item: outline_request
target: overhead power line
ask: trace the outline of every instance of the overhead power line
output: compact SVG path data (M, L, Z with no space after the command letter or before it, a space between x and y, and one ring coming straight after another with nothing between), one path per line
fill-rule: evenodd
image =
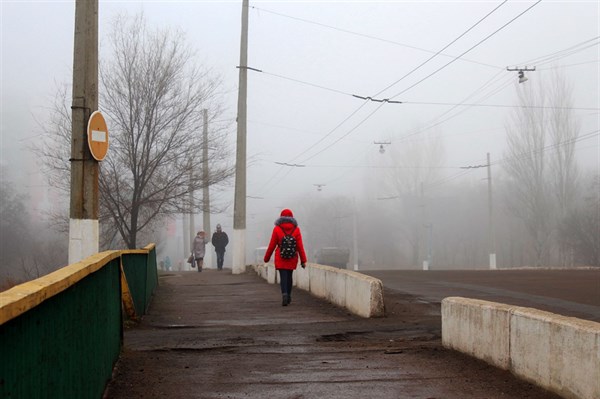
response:
M345 29L322 23L277 12L254 6L251 6L249 7L267 13L278 16L314 25L361 37L379 41L424 52L433 54L437 52L419 47L395 41ZM503 67L468 59L462 59L462 61L477 64L496 69L502 69ZM455 56L449 54L439 53L441 56L454 58Z
M310 157L303 160L302 163L304 163L330 148L344 138L349 135L376 113L385 103L381 103L376 109L369 114L350 130L335 141L324 148L320 151ZM479 42L461 54L459 57L471 51L520 17L535 6L541 2L541 0L538 1L516 16ZM457 60L457 57L440 68L396 95L389 98L393 99L427 79ZM316 146L316 143L304 151L306 152ZM349 119L349 117L344 120L344 122ZM353 114L357 112L357 109Z
M553 62L557 60L574 54L599 45L600 36L597 36L571 46L562 50L557 51L553 53L548 54L520 64L531 64L542 65Z
M312 156L302 161L304 163L318 155L334 145L357 129L361 125L379 110L386 102L382 102L378 107L345 134ZM507 26L521 16L540 2L542 0L538 0L538 2L531 6L508 22L491 34L463 53L461 56L472 50L478 46L505 27ZM492 13L498 9L503 3L502 3L465 32L466 33ZM430 57L425 63L421 63L417 68L415 68L410 72L402 77L399 81L403 79L410 74L415 71L434 57ZM458 56L444 66L428 76L431 76L458 59ZM319 143L316 143L303 152L305 153L314 147ZM464 35L463 32L458 38L451 42L451 44ZM323 139L331 134L337 127L329 133ZM426 79L427 77L416 83L419 83ZM351 114L354 115L358 110L358 109ZM398 96L390 97L390 100ZM351 117L347 117L344 122L350 118ZM377 95L382 94L381 90ZM417 84L408 87L411 88ZM405 89L402 93L409 89Z
M579 136L577 138L566 140L562 142L556 143L537 149L513 156L506 157L491 163L491 165L498 165L513 160L520 160L530 158L535 155L543 152L557 148L564 145L569 145L599 136L600 130L595 130ZM426 186L428 188L432 188L437 187L459 178L474 171L476 168L488 166L487 165L479 165L476 167L469 167L463 168L464 170L452 175L438 180Z
M402 94L418 85L429 78L433 76L453 63L459 58L468 53L486 41L509 25L541 2L543 0L538 0L538 1L516 16L496 30L474 45L449 62L423 78L407 88L398 93L390 98L392 99L397 97Z
M599 136L600 130L596 130L584 134L572 139L569 139L558 143L554 143L538 149L536 149L512 156L509 156L492 163L492 165L497 164L508 162L512 160L518 160L527 159L545 151L557 148L564 145L568 145L593 138Z
M525 105L518 105L496 104L467 103L457 103L435 102L422 102L404 101L403 104L426 105L458 106L479 107L486 107L509 108L516 108L539 109L569 110L580 110L593 111L600 110L600 108L584 107L565 107L547 106Z
M420 128L405 135L400 139L405 139L428 130L432 128L440 125L454 118L467 111L471 107L464 108L442 120L440 119L452 112L452 111L460 106L456 105L426 123L424 128ZM577 52L585 49L588 47L580 48L583 45L598 40L600 36L598 36L573 45L565 49L546 55L519 63L522 64L539 64L539 61L543 59L554 61L564 57L567 51L577 49ZM481 103L511 85L512 79L505 76L500 79L505 81L499 87L478 100L477 103ZM464 103L469 99L473 97L478 93L482 91L487 87L492 84L491 82L504 72L502 70L498 72L483 85L461 101L460 104ZM576 52L570 52L568 55L574 54Z
M398 104L407 103L411 102L400 101L392 100L388 98L377 99L370 96L363 96L351 93L314 83L303 80L265 71L257 68L245 67L245 68L256 72L301 84L340 94L374 102ZM581 48L576 48L584 44L596 40L600 37L596 37L562 50L540 58L547 60L541 64L534 59L525 63L537 63L541 65L552 62L591 47L597 46L600 42ZM462 102L457 104L453 103L420 103L424 105L454 105L458 106L462 105L469 106L473 106L473 104L467 104ZM566 67L599 62L600 60L596 60L581 63L565 65L558 67ZM398 82L411 73L409 73L394 83ZM433 58L433 57L419 65L421 66ZM557 66L552 68L543 68L543 70L558 68ZM478 106L497 106L495 105L483 105L479 104ZM553 58L550 57L556 54L560 55ZM498 105L498 107L508 107L510 106ZM566 53L565 52L571 49L576 49ZM385 89L377 93L378 96ZM419 68L419 66L411 71L412 72ZM414 104L418 103L412 102Z
M378 96L382 93L394 86L401 81L419 69L430 61L434 58L441 54L442 52L455 43L486 19L506 3L509 0L504 0L503 2L479 20L473 25L434 54L429 58L410 71L399 79L394 82L378 92L374 97ZM454 58L452 62L456 61L457 58Z

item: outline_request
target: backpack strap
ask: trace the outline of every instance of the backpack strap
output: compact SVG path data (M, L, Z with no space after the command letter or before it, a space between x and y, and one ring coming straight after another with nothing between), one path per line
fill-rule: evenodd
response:
M277 226L281 229L284 234L284 235L288 235L282 227L283 226L279 225ZM294 228L292 230L289 234L290 235L292 235L295 230L297 226L294 226Z

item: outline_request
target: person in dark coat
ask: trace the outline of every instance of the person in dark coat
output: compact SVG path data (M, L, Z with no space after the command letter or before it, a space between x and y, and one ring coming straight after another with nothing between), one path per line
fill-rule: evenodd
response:
M212 236L212 244L215 248L217 256L217 264L218 270L222 270L223 266L224 259L225 249L229 242L227 234L223 232L220 224L217 224L216 228L216 232Z
M264 256L264 262L268 263L275 250L275 261L274 259L275 268L279 271L282 296L282 306L288 306L291 302L291 294L293 282L293 272L296 268L299 260L303 269L307 261L305 250L303 244L301 232L297 222L293 215L292 211L288 209L284 209L275 223L270 242ZM283 239L286 235L290 235L295 239L296 247L294 253L283 257L281 253Z

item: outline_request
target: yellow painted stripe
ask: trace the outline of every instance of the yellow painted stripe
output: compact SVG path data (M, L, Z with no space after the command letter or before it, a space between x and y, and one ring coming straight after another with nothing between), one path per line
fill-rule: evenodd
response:
M87 276L97 271L114 259L121 257L124 254L147 254L154 248L154 244L151 244L140 250L119 250L102 252L91 256L79 262L69 265L49 274L22 284L16 286L8 290L0 292L0 325L15 318L31 309L47 299L65 290Z
M123 261L121 256L120 263L121 293L121 297L123 305L128 316L132 320L137 321L138 319L136 315L134 302L130 291L123 267Z

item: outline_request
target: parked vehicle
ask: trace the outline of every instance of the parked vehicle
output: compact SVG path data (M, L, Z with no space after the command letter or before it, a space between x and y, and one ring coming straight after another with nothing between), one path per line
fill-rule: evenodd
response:
M331 266L343 269L346 269L350 258L350 251L348 248L332 247L326 247L318 250L316 257L316 263L323 265Z

